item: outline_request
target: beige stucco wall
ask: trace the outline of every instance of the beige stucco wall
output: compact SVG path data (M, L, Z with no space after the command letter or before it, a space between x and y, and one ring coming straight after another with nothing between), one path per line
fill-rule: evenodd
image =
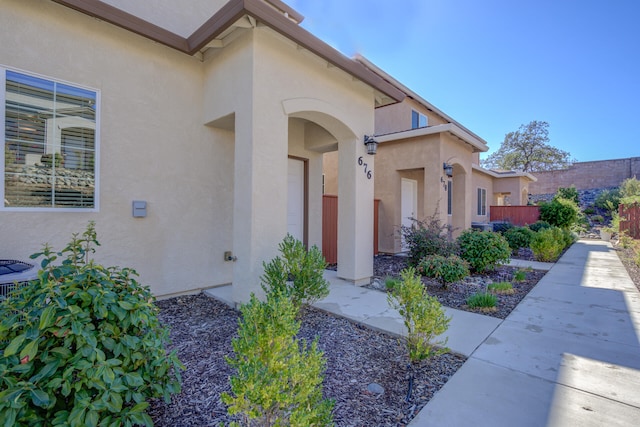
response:
M46 212L0 212L0 258L25 258L46 241L58 249L67 242L73 232L82 231L89 220L95 220L101 244L95 258L104 263L130 266L138 270L143 283L150 285L156 294L162 295L231 281L231 267L222 261L222 248L231 246L231 200L228 189L232 187L233 177L228 159L234 155L228 135L203 126L201 113L202 97L202 67L199 61L107 24L47 1L12 1L5 2L0 17L3 39L0 49L1 62L5 65L97 89L101 92L100 211L92 213ZM131 200L147 200L149 215L141 220L131 217Z
M375 198L380 199L379 220L379 249L383 252L396 253L402 251L402 244L398 230L402 222L401 211L401 178L418 180L418 219L423 220L437 214L442 224L451 224L455 229L454 235L471 225L472 184L471 169L471 148L446 132L414 138L381 143L376 156L375 187ZM442 170L445 161L454 165L453 181L452 216L447 215L447 193L445 185L448 179Z
M403 102L377 108L375 111L375 134L380 135L412 129L412 109L426 116L428 120L428 126L431 126L448 123L442 117L434 112L429 110L421 104L410 98L406 98Z
M4 39L0 47L1 64L98 89L101 94L100 211L91 213L67 212L0 212L0 258L25 258L47 241L59 249L75 231L82 231L88 220L95 220L102 245L95 256L101 263L134 267L156 295L165 295L233 282L236 301L246 301L250 292L258 291L262 262L272 258L286 232L287 156L294 155L309 159L309 244L321 244L321 151L338 148L340 153L340 276L358 282L372 275L371 245L373 185L356 165L358 156L366 155L361 136L372 132L374 96L372 89L320 60L263 26L250 31L204 62L50 2L5 0L0 20ZM148 201L148 217L138 220L131 217L131 200ZM325 133L308 131L305 121L313 121L330 130L336 141L330 144ZM239 262L224 262L223 251L233 250Z
M528 187L530 180L524 177L502 177L494 179L494 193L509 197L510 205L515 206L527 204L527 197L523 195L525 192L528 196Z
M309 160L309 245L322 246L322 153L337 148L345 165L339 167L340 182L338 192L343 194L344 203L340 203L339 238L339 275L353 281L366 280L372 275L371 244L373 185L357 172L356 158L365 154L361 136L373 129L373 91L336 69L328 71L325 63L267 28L259 27L247 33L223 52L206 61L204 121L214 124L231 114L235 116L234 139L235 152L234 225L234 251L239 260L234 265L234 300L245 301L250 292L260 293L259 277L262 273L262 262L277 256L277 244L286 234L287 183L286 178L287 159L289 155Z
M485 223L490 221L490 206L495 204L495 199L493 185L493 178L486 174L473 169L472 176L472 203L471 207L472 217L472 222L476 222ZM478 188L482 188L486 189L486 215L478 215L477 209L478 199Z

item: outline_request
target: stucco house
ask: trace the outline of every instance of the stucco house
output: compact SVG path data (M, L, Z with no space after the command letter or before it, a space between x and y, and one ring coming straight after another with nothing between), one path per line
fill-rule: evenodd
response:
M25 259L45 242L59 249L90 220L95 220L102 245L95 256L100 263L134 267L156 295L165 296L231 283L235 302L246 302L251 292L258 292L262 263L277 255L277 245L288 231L309 245L321 245L323 153L335 151L339 178L335 187L340 199L338 276L357 284L368 282L372 272L373 184L357 161L364 156L373 169L375 157L367 154L364 136L401 130L391 125L375 130L383 106L404 101L406 92L360 61L349 59L298 26L303 17L279 0L191 0L189 6L170 0L135 2L125 0L4 0L0 1L0 65L2 130L5 154L0 163L4 183L0 188L0 259ZM444 210L447 200L441 182L443 158L452 163L454 187L471 188L472 154L485 149L485 142L456 124L442 123L439 132L430 127L381 137L381 154L400 139L425 138L438 150L438 162L407 165L399 176L419 182L421 210L428 213L435 199ZM430 112L421 100L410 99L387 110L400 112L414 107L437 124L440 112ZM454 206L474 203L466 190L454 196ZM467 212L453 223L464 224L472 217ZM393 185L400 189L400 178Z
M487 142L362 56L357 56L357 61L405 94L405 98L401 102L378 106L375 112L375 139L379 144L377 148L374 198L379 200L378 248L380 252L397 253L405 251L399 230L401 225L410 226L413 218L423 220L437 213L442 224L450 224L455 235L477 223L489 223L491 205L526 205L528 198L528 184L536 179L531 174L509 171L493 171L480 168L479 154L489 150ZM336 191L339 174L336 153L326 153L324 162L325 182L325 193L332 194Z

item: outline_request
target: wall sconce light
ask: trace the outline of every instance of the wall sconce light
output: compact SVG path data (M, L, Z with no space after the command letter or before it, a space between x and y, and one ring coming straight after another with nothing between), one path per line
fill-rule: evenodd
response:
M447 177L452 177L453 175L453 169L452 165L445 162L444 164L443 162L443 169Z
M378 143L374 138L373 136L369 136L365 135L364 138L364 144L366 145L367 149L367 153L370 155L375 155L377 151L377 147Z

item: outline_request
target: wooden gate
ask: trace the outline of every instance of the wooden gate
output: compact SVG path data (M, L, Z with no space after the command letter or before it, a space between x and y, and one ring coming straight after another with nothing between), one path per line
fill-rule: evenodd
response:
M631 205L619 205L620 231L625 233L634 239L640 239L640 205L636 203Z
M329 264L336 264L338 259L338 246L337 242L338 234L338 197L333 195L323 195L323 208L322 225L323 229L322 244L322 251L326 261ZM379 200L374 200L373 237L373 255L378 254L378 216Z
M540 210L538 206L490 206L490 221L501 221L510 223L517 226L522 226L535 223L540 217Z

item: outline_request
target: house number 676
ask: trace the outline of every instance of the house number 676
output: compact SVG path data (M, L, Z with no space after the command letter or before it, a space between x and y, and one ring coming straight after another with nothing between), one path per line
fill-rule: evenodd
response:
M371 179L372 177L372 169L371 171L368 167L368 164L363 161L363 157L361 155L358 159L358 164L359 166L363 166L365 175L367 176L367 179Z

